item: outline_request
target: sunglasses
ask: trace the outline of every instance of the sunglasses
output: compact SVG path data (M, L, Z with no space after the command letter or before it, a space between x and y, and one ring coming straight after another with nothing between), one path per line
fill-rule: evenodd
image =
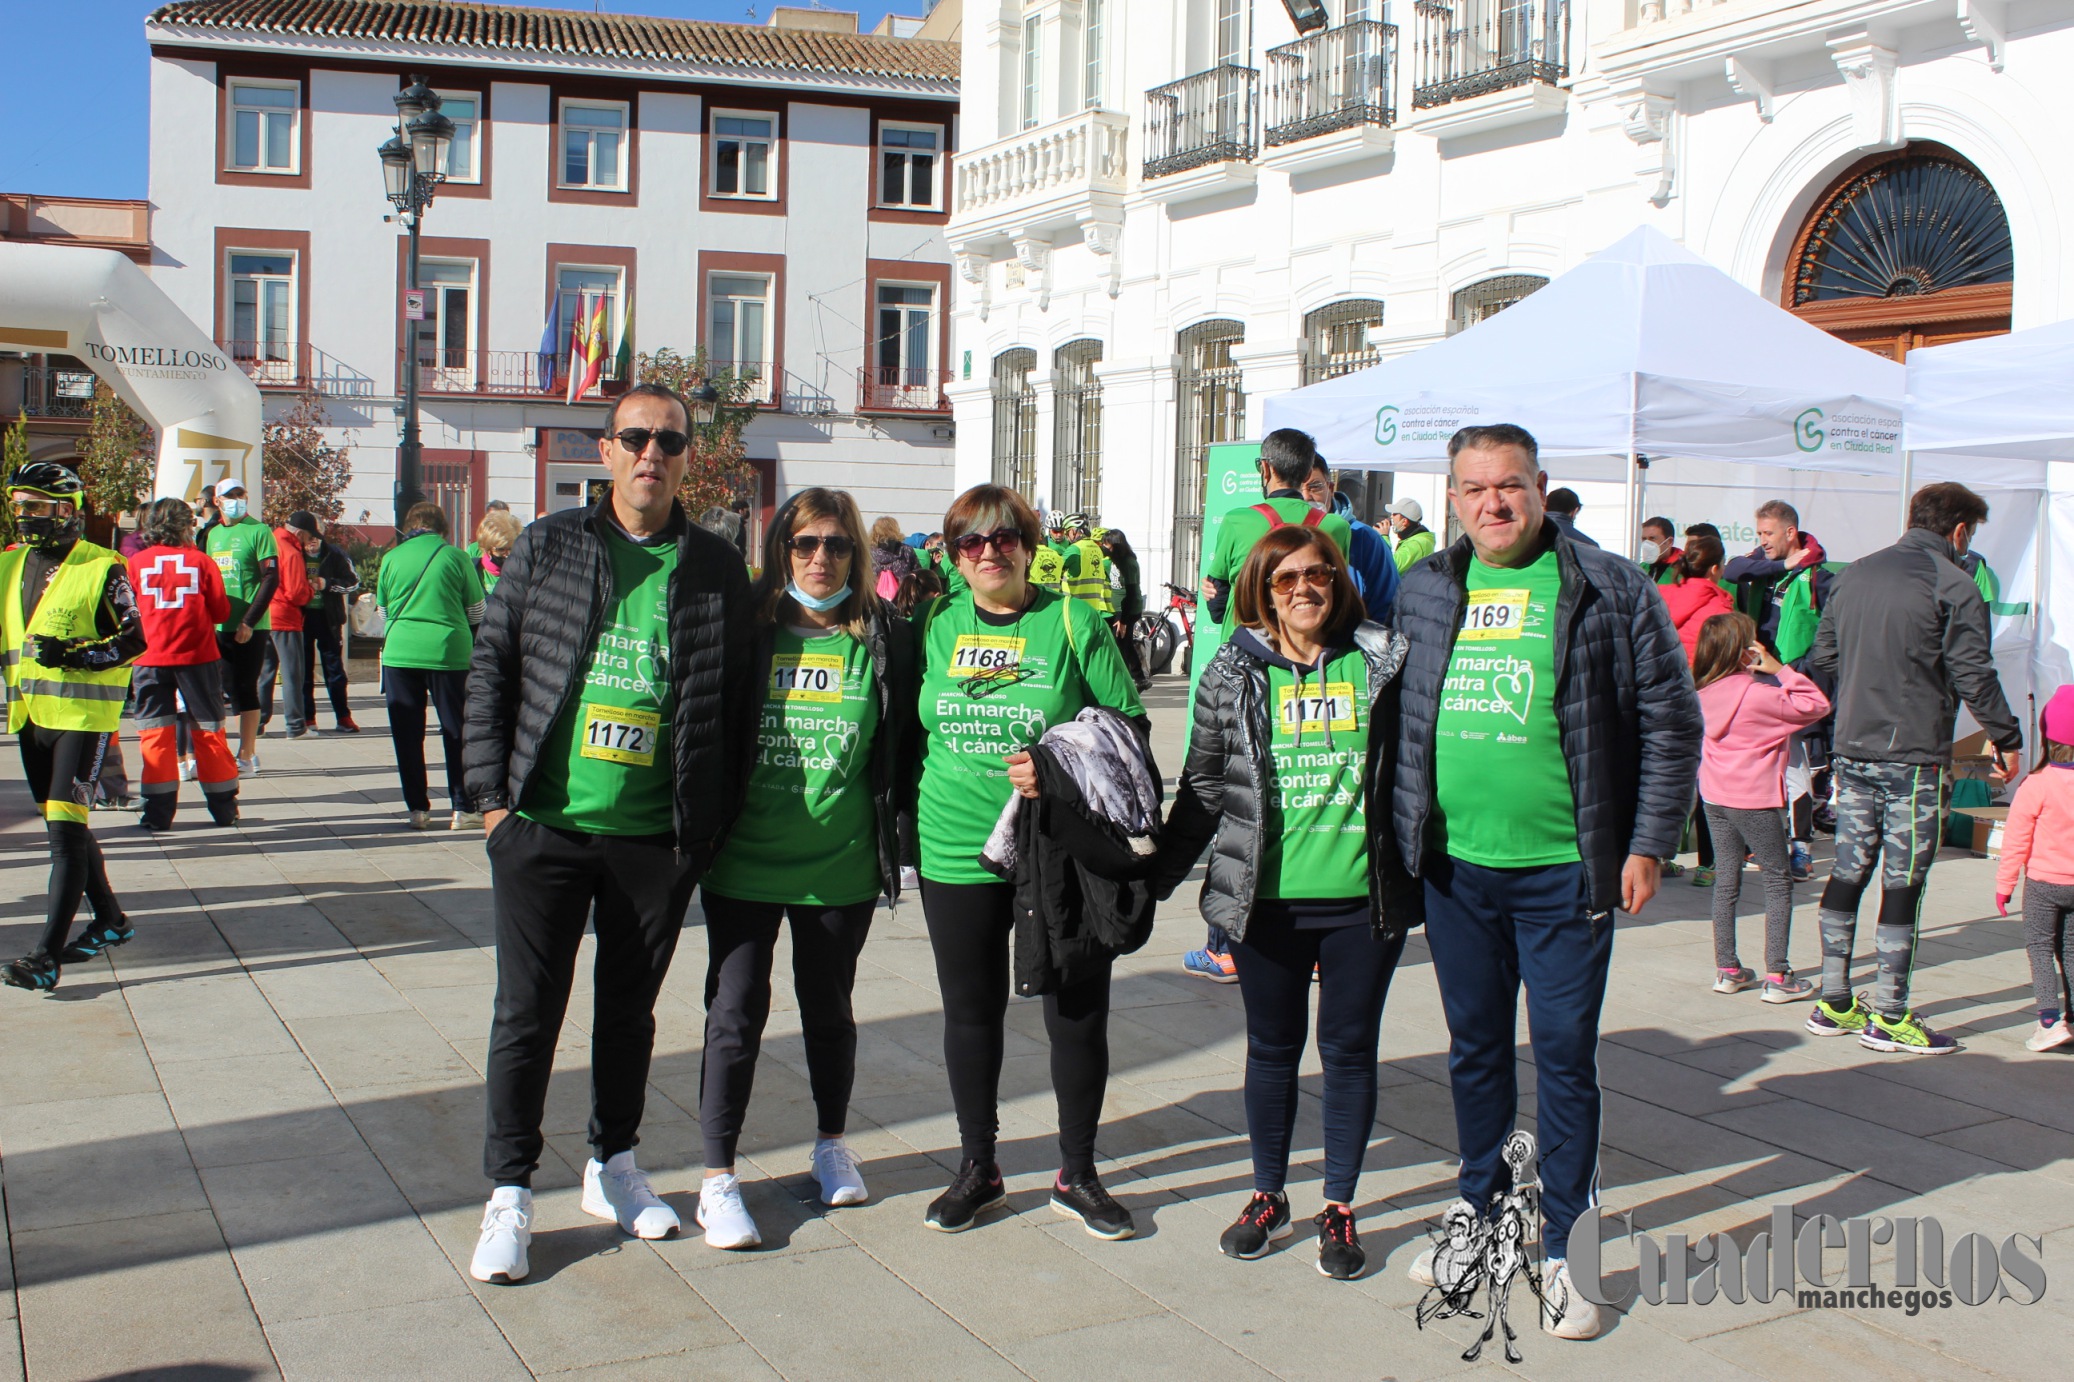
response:
M644 451L651 440L655 442L665 456L676 456L682 454L688 446L690 438L685 432L674 430L658 430L634 427L630 427L611 434L627 450L637 455Z
M1277 593L1285 595L1294 592L1300 582L1319 590L1330 590L1334 585L1332 568L1322 566L1310 566L1295 570L1285 569L1277 570L1269 579L1270 587Z
M989 534L966 534L947 544L959 555L971 559L977 559L988 545L993 545L1002 556L1012 555L1021 549L1022 538L1019 532L1011 529L1001 529Z
M832 560L843 560L852 554L854 545L849 537L841 535L824 536L809 534L795 535L787 540L786 545L792 552L804 558L810 558L819 550L824 547Z
M963 680L961 684L964 692L970 698L981 699L1018 684L1035 675L1035 669L1014 665L983 671Z

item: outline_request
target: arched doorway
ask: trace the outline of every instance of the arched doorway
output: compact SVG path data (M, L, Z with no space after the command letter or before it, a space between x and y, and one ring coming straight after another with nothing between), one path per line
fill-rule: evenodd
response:
M1824 190L1796 238L1787 262L1784 305L1804 320L1875 353L1900 361L1913 348L2004 333L2010 329L2014 253L2007 218L1996 191L1973 165L1943 145L1919 142L1854 164Z

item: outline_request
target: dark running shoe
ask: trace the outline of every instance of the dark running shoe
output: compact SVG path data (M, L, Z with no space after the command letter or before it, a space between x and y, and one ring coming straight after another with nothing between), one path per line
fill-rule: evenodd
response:
M47 991L56 988L60 975L60 965L46 952L40 950L0 968L0 981L7 985L32 991Z
M1219 1242L1220 1251L1226 1256L1242 1260L1252 1260L1265 1256L1272 1244L1292 1236L1294 1229L1286 1195L1255 1192L1237 1219L1222 1235Z
M1006 1204L1006 1198L997 1164L990 1162L983 1163L967 1158L949 1187L931 1203L925 1218L927 1226L946 1233L962 1232L971 1227L982 1212Z
M134 937L134 928L129 926L126 917L119 917L114 924L95 924L62 951L59 958L62 964L76 964L92 960L106 950L125 943Z
M1062 1173L1055 1181L1050 1202L1054 1211L1062 1216L1077 1218L1091 1235L1107 1240L1129 1239L1135 1235L1135 1224L1129 1211L1108 1194L1092 1171L1067 1180Z
M1365 1270L1365 1254L1359 1243L1353 1214L1349 1209L1329 1205L1313 1220L1318 1229L1319 1252L1318 1267L1320 1273L1337 1280L1354 1280Z

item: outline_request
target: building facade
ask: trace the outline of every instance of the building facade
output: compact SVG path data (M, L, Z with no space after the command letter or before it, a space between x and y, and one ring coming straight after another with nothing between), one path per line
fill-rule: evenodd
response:
M390 521L405 361L418 362L426 489L468 531L492 497L525 518L586 502L603 474L593 445L606 399L622 385L610 370L576 405L566 401L571 334L577 321L605 323L605 354L694 350L748 380L759 409L744 434L761 517L790 490L823 483L852 489L865 511L928 527L949 496L953 428L945 392L950 262L945 234L958 129L956 45L855 32L855 15L779 11L771 25L734 25L421 0L177 0L150 16L153 278L255 377L274 416L314 389L354 463L345 519L378 530ZM419 301L404 302L408 237L388 212L377 151L395 127L394 95L417 74L437 90L456 129L438 195L423 223Z
M1000 477L1055 505L1091 508L1127 531L1152 572L1194 584L1207 445L1257 435L1261 399L1440 339L1504 308L1641 223L1656 226L1773 301L1862 346L1898 358L1915 346L2034 325L2074 313L2064 208L2074 207L2074 172L2057 153L2074 133L2074 110L2053 97L2060 58L2074 56L2074 11L1983 0L1328 0L1324 6L1217 0L1007 0L972 23L964 47L965 140L950 235L958 269L954 337L958 483ZM1578 485L1610 545L1620 539L1616 494ZM1439 527L1441 483L1409 474L1394 478ZM1372 513L1392 481L1353 482ZM1299 34L1292 12L1323 25Z

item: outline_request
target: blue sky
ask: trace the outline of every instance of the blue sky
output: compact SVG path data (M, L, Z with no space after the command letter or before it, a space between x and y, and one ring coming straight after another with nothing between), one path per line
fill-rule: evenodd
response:
M0 80L0 127L9 133L0 143L0 191L88 197L141 198L147 193L148 53L141 26L157 0L0 0L0 32L5 34L7 59ZM738 22L748 21L752 0L602 0L606 11ZM867 32L888 11L920 15L922 0L827 7L856 9ZM532 0L503 0L540 8L588 9L587 0L566 0L556 5L534 4ZM774 0L754 0L757 21L768 19Z

